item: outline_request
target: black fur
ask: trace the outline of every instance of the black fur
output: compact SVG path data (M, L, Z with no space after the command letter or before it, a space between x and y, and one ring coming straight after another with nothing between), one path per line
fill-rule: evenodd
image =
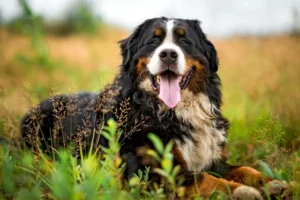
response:
M149 93L139 88L138 85L141 80L136 72L136 65L139 58L150 55L156 47L151 43L150 29L168 19L167 18L156 18L147 20L136 29L132 35L120 42L121 53L123 58L120 75L115 79L114 83L99 94L85 93L80 93L76 95L61 95L46 100L40 103L38 107L31 110L24 118L22 122L22 134L28 147L33 147L37 144L42 150L51 152L51 147L58 148L67 146L71 142L75 143L79 141L84 150L89 150L91 143L93 133L98 131L106 122L109 118L113 118L118 121L123 132L121 139L121 155L124 159L127 165L126 175L134 173L143 166L139 157L136 153L137 148L146 145L152 147L146 135L150 132L157 134L166 145L171 139L177 139L183 141L184 138L194 139L189 135L188 130L194 129L191 124L182 122L177 118L173 109L168 110L159 115L158 112L160 101L155 94ZM176 20L189 30L189 36L195 45L184 47L185 52L204 64L206 77L202 83L201 89L194 92L204 92L212 103L219 109L221 104L220 80L217 74L218 66L217 52L212 44L206 37L199 25L199 21L195 20L186 20L178 19ZM227 168L226 162L222 161L207 168L207 170L213 170L217 173L224 174ZM223 117L220 112L216 110L218 117L216 125L218 129L228 129L228 122ZM119 117L124 109L124 101L129 107L126 114L127 120L125 123L121 124ZM97 149L100 145L107 146L107 142L103 137L99 137L94 144ZM179 162L175 156L175 162Z

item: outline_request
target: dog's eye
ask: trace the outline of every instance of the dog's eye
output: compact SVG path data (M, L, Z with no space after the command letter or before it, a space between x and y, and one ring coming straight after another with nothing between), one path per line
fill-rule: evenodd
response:
M159 40L157 39L155 39L150 42L150 43L154 45L155 45L159 44Z
M184 45L188 44L188 41L184 39L181 39L180 42L183 46Z

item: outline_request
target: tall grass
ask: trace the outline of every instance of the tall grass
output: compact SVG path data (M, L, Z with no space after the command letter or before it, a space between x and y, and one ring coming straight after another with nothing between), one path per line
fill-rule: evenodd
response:
M42 34L42 40L47 49L47 59L55 66L50 70L40 62L36 50L31 46L32 36L15 35L4 29L0 29L0 35L1 41L5 41L5 45L0 45L0 135L10 141L11 145L1 142L0 151L0 191L3 198L33 199L42 197L51 199L58 198L90 199L127 198L163 199L168 197L169 193L158 185L149 185L148 180L149 169L142 170L134 177L124 182L119 180L124 168L118 156L118 145L112 151L103 149L104 155L99 160L99 155L94 154L78 159L72 156L70 152L63 150L58 152L58 161L43 154L34 154L16 147L22 141L19 134L20 118L29 108L50 95L61 93L72 93L81 90L99 91L106 83L110 82L117 73L120 62L119 50L116 41L127 36L126 32L109 27L105 27L100 38L97 34L88 37L75 34L62 37L56 37L52 35ZM248 165L258 169L262 168L265 173L281 180L290 181L299 195L300 169L300 116L298 111L300 95L300 62L298 52L300 52L300 38L285 36L260 38L250 37L236 37L225 39L212 39L220 55L220 75L223 82L224 106L222 107L223 113L231 121L231 127L229 131L227 148L229 153L229 163L234 164ZM182 189L179 182L174 183L177 167L163 164L161 170L156 171L166 177L166 182L171 185L172 192L179 194ZM161 147L157 141L158 147L151 153L160 162L169 163L173 156L163 152L171 147ZM118 132L108 131L107 137ZM212 199L223 198L218 195ZM112 145L117 143L113 140Z
M41 198L52 199L122 199L126 198L131 199L163 199L167 198L170 192L166 193L163 188L155 184L148 182L150 167L140 171L134 176L128 179L123 177L123 172L125 168L125 164L119 154L120 148L118 140L121 133L117 130L117 125L113 120L109 120L108 126L104 127L101 133L108 141L108 147L101 147L100 153L91 152L86 156L74 157L71 152L63 149L55 152L58 158L53 160L41 152L34 154L28 151L21 152L6 145L0 145L0 193L3 199L39 199ZM162 168L156 168L155 172L166 178L166 183L170 185L173 193L177 193L177 183L175 180L179 167L172 167L173 157L171 153L172 143L169 143L165 148L157 136L152 133L149 137L157 150L149 150L149 155L151 155L161 163Z

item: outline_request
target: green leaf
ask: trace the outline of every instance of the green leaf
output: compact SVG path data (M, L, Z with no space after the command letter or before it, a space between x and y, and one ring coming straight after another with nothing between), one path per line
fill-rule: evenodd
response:
M170 153L172 149L174 142L172 139L165 147L164 155L165 154Z
M159 155L158 156L157 152L153 151L155 150L150 149L148 150L147 151L147 155L149 155L153 157L159 162L161 161L161 159Z
M169 153L168 153L164 155L164 158L172 161L174 156L173 154Z
M180 166L178 165L174 167L172 173L173 178L174 177L178 175L176 174L178 174L180 170Z
M150 139L154 146L156 150L157 151L162 155L164 150L164 146L162 142L159 137L152 133L149 133L148 136L149 140Z
M116 123L113 119L109 119L107 122L108 126L112 131L112 132L116 132L117 128L117 124Z
M154 173L155 172L160 175L167 178L169 177L169 174L165 171L159 168L155 168L157 169L154 169Z
M279 180L283 180L289 182L289 180L288 176L286 172L282 170L276 170L274 171L275 177L275 179Z
M25 167L27 167L31 168L33 164L33 160L32 155L28 152L24 152L24 154L22 160Z
M167 159L163 159L161 162L162 167L166 172L170 173L173 167L173 164L172 160Z
M146 183L148 181L149 177L150 170L151 166L147 166L149 167L146 167L145 171L144 180Z
M113 138L110 133L106 131L102 131L101 133L106 139L110 141L114 139Z
M223 177L218 173L210 171L206 172L216 177L221 178Z
M104 137L110 141L114 139L114 136L117 132L117 126L116 122L112 119L109 119L107 122L107 126L103 127L103 129L101 133Z
M129 181L129 185L132 187L135 186L139 183L140 179L137 177L136 176L132 177Z
M143 173L141 169L139 169L138 172L138 177L141 179L143 175Z
M268 165L268 164L262 161L259 162L259 163L261 171L265 176L272 178L276 177L275 176L273 172Z

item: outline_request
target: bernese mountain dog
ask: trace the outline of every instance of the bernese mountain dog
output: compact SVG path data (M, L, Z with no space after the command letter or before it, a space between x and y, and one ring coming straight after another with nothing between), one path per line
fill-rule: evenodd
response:
M206 198L210 196L215 190L233 194L232 199L262 199L263 193L261 188L265 183L269 188L274 184L284 189L286 185L278 181L265 177L259 172L252 168L244 166L232 166L226 163L226 154L224 150L229 123L222 115L220 107L222 102L220 89L221 83L218 73L218 59L216 49L203 32L198 20L192 20L160 17L147 20L138 26L129 37L119 42L121 50L122 62L119 76L99 94L84 92L73 95L58 95L41 102L38 106L32 109L27 113L22 122L22 135L27 146L31 148L39 148L48 153L53 148L58 149L72 143L79 148L87 151L91 148L102 146L108 146L108 142L99 132L110 118L114 119L122 133L120 140L120 154L126 165L124 177L128 177L152 163L144 159L143 149L153 147L147 136L150 132L155 133L165 145L171 140L175 141L172 151L174 158L174 164L182 166L180 174L186 179L182 184L186 187L185 194L187 198L196 194Z

